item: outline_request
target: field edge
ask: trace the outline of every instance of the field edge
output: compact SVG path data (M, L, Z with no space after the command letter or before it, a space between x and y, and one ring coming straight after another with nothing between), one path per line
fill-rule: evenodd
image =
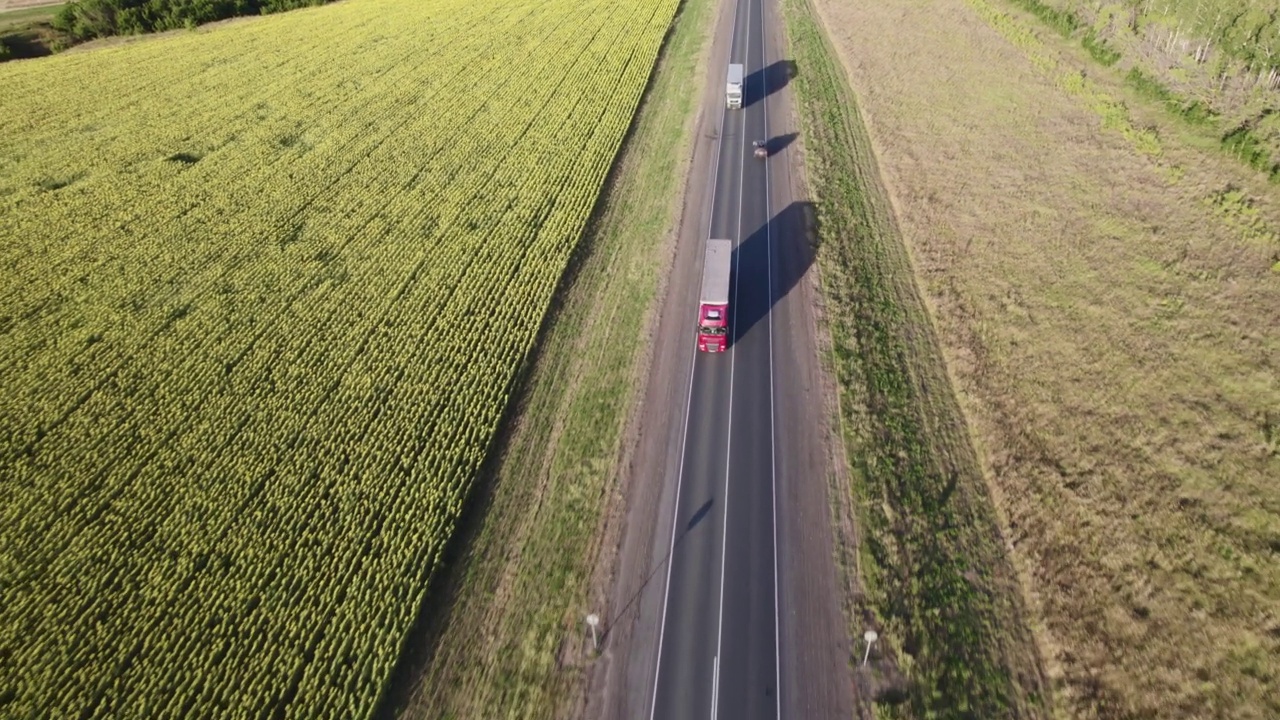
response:
M662 284L673 254L687 160L664 170L660 149L678 158L691 154L696 103L677 93L683 78L694 76L692 55L702 48L693 40L711 19L715 0L682 0L669 28L642 99L543 326L537 346L523 367L506 417L486 459L454 546L448 551L439 587L428 594L428 603L446 598L444 607L428 612L416 634L429 638L425 647L408 650L412 678L403 669L376 718L467 717L466 707L492 713L519 706L523 716L560 717L579 695L589 668L589 639L578 612L566 612L544 627L562 638L554 647L554 661L526 676L496 667L511 658L473 647L475 625L485 624L479 615L509 617L513 612L501 601L485 606L522 572L522 548L530 541L559 550L562 558L575 555L566 548L589 546L568 587L524 597L524 613L549 606L578 606L589 589L584 581L618 523L609 520L619 510L623 492L615 484L629 444L623 432L639 405L652 349L643 341L655 331ZM597 526L578 526L570 538L556 538L557 527L539 523L561 515L553 506L564 499L549 476L558 469L586 469L599 480L588 494L601 504ZM625 243L650 236L649 229L665 239L659 244ZM642 325L614 322L625 317L644 317ZM673 130L680 133L677 143L662 142ZM448 668L441 668L438 658L449 658ZM604 323L610 331L593 334ZM537 472L538 478L516 477Z

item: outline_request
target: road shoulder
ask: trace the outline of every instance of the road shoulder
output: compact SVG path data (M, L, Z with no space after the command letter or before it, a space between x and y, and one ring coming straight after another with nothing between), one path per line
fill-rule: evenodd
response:
M845 615L857 582L855 573L838 571L837 558L853 557L856 540L850 512L835 511L847 503L838 488L848 488L834 379L819 360L828 344L822 316L820 269L814 262L818 239L814 206L805 173L805 143L796 109L793 78L799 71L787 40L785 18L778 3L766 2L766 65L780 69L771 74L767 110L771 142L785 147L769 163L771 217L781 220L774 238L775 287L791 288L774 305L775 423L779 437L777 517L780 626L782 649L780 700L782 717L854 718L853 674L849 663L853 654Z

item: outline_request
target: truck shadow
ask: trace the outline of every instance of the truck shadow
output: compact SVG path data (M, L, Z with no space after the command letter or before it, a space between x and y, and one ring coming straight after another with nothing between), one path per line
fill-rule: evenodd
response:
M738 306L734 320L732 342L739 343L762 320L766 318L775 305L800 283L814 261L818 245L816 204L806 201L797 201L791 203L741 242L734 250L734 288L730 291Z
M790 145L798 137L798 133L787 133L767 139L766 143L766 148L770 157L777 154Z
M790 80L797 76L797 66L793 60L779 60L762 69L751 73L745 77L743 91L743 107L748 107L767 96L777 92L788 84Z

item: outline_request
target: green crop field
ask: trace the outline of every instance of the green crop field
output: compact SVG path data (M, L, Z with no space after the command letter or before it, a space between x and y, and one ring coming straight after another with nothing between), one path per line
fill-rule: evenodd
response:
M13 717L368 716L376 706L524 362L641 96L678 2L583 0L356 0L119 46L0 65L0 402L0 714Z

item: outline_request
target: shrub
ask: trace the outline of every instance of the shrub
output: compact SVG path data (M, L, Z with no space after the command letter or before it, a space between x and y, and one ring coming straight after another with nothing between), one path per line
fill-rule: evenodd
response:
M1082 39L1082 45L1096 61L1103 65L1108 67L1113 65L1120 59L1121 54L1109 46L1106 41L1098 37L1094 30L1090 29Z

